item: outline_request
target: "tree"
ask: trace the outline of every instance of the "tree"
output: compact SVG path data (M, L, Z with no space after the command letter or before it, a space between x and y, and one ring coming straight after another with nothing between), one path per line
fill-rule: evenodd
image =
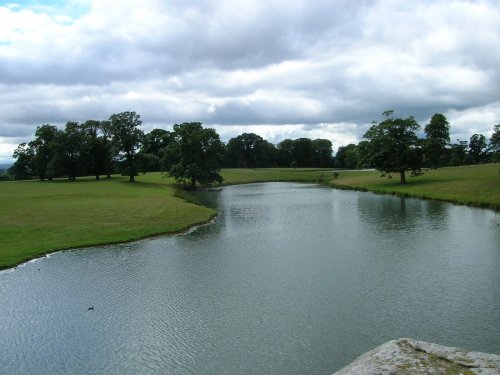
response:
M277 151L278 165L282 167L290 167L292 162L296 162L297 163L294 158L293 145L293 140L289 139L286 139L282 141L277 145Z
M332 142L326 139L316 139L312 141L313 155L313 166L322 168L327 167L332 167L334 161L333 157Z
M234 138L231 138L228 143L226 149L226 162L229 167L247 168L266 167L272 166L275 161L275 147L258 135L253 133L244 133Z
M463 165L465 162L467 156L468 142L457 139L458 144L457 142L456 144L451 144L451 147L449 153L449 158L448 165L451 166L456 166Z
M140 116L134 112L127 112L129 111L117 114L113 114L110 118L109 128L112 135L112 143L119 161L123 161L125 174L129 175L129 181L134 183L138 170L138 159L136 155L141 143L143 136L143 132L138 128L142 123Z
M169 131L162 129L155 128L150 132L144 135L142 149L146 153L151 153L159 156L168 145L171 141L172 135Z
M59 131L54 139L53 146L53 155L47 166L47 176L51 178L59 176L66 176L71 180L75 180L77 176L83 175L84 169L83 149L85 141L82 129L79 123L70 121L66 125L64 131Z
M47 124L37 127L35 134L35 139L29 143L29 147L33 149L33 170L40 180L45 180L47 177L50 181L53 176L47 174L49 165L55 153L56 139L60 131L55 126Z
M16 180L29 179L34 175L34 149L25 143L21 143L14 151L13 156L16 160L12 166L8 170L9 174L13 175Z
M450 143L449 132L449 123L444 115L437 113L432 116L430 123L425 126L424 130L426 134L426 138L424 142L424 146L425 164L435 169L442 165L442 160L446 150L446 146Z
M297 163L299 167L313 167L313 158L314 154L313 149L313 145L311 139L307 138L299 138L293 141L293 151L294 159Z
M84 144L82 150L82 157L85 164L85 169L87 173L94 175L96 180L99 180L101 174L110 174L108 173L112 168L112 150L111 143L105 129L107 122L94 120L89 120L81 125L82 135L84 139Z
M470 139L469 144L469 151L468 155L473 163L479 163L485 160L486 155L487 141L485 136L481 134L473 134Z
M340 146L337 151L335 158L335 167L340 168L348 168L350 169L357 168L358 162L358 157L357 146L354 144L349 144L345 146Z
M196 188L196 183L205 184L209 184L215 181L222 182L222 177L220 173L221 164L224 159L224 144L220 141L219 136L215 130L210 128L203 128L201 122L189 122L191 123L175 124L173 128L173 137L165 151L164 165L170 176L174 177L177 181L189 186L192 190Z
M413 116L405 118L395 118L392 110L383 112L385 119L379 123L374 122L368 131L364 134L364 138L369 139L369 147L368 154L370 161L376 169L388 173L400 173L400 184L406 184L406 179L405 172L410 170L414 176L420 173L422 165L422 154L416 133L420 127Z
M489 147L490 152L492 152L492 161L500 161L500 124L498 124L494 126L494 132L490 138Z

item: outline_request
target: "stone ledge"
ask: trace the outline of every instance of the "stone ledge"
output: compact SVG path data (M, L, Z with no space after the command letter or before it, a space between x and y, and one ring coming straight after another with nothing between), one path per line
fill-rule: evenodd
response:
M462 349L451 347L405 338L397 339L390 341L361 356L349 365L338 371L333 375L376 375L437 374L455 374L470 375L474 374L491 375L500 375L500 355L466 351Z

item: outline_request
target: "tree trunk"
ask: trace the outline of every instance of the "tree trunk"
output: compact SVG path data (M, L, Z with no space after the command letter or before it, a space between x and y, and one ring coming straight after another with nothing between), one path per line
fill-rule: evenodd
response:
M405 170L401 170L400 173L400 184L406 184Z
M106 178L109 179L111 179L111 174L108 173Z
M95 176L95 180L100 180L100 177L97 173Z
M131 174L129 177L129 182L135 182L135 179L134 174Z

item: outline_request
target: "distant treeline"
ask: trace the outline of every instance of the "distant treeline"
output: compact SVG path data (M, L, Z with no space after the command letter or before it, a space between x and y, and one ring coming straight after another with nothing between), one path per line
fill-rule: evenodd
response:
M36 128L34 140L19 145L14 152L15 163L1 175L1 179L30 179L37 178L41 180L66 177L74 181L75 177L93 175L96 179L116 173L129 175L131 181L139 172L165 171L182 181L199 182L213 182L221 167L236 168L291 167L350 168L367 168L378 167L376 160L377 147L373 147L374 134L365 133L365 141L340 147L334 157L332 149L332 142L326 139L286 139L275 145L252 133L245 133L229 140L227 144L223 144L214 129L203 129L200 123L175 124L173 132L162 129L155 129L146 134L139 129L141 123L140 116L134 112L123 112L112 116L105 121L89 120L82 123L68 122L63 130L47 123ZM431 168L500 161L500 124L494 127L494 133L489 142L484 135L475 134L467 141L450 142L448 121L444 115L436 113L425 127L425 138L417 139L409 148L418 151L419 165ZM398 134L392 137L397 142ZM203 171L209 174L203 177Z
M133 112L125 112L110 116L109 120L101 121L89 120L82 123L68 122L63 130L53 125L45 124L37 127L34 140L19 145L14 152L15 163L3 174L4 179L31 179L50 180L54 178L66 177L72 180L80 176L94 175L96 179L116 173L131 175L131 181L136 173L159 171L171 172L173 166L182 165L185 170L187 164L200 164L206 156L191 161L177 160L179 155L185 155L184 159L190 158L198 152L197 147L207 150L220 142L221 146L213 157L217 162L215 169L223 167L235 168L294 167L334 167L332 142L326 139L286 139L275 146L255 133L245 133L233 138L226 144L219 141L219 136L212 128L209 135L200 132L201 123L189 123L174 126L175 131L171 132L163 129L154 129L148 133L144 133L138 128L141 124L140 116ZM182 129L192 137L179 146L179 140L188 134L182 134Z

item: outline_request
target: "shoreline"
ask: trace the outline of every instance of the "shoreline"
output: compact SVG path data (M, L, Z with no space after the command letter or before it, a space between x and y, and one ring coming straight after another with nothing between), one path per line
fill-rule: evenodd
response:
M30 258L22 261L12 266L0 266L0 274L3 272L14 270L19 267L38 260L48 257L57 253L85 249L95 247L102 247L120 244L124 244L142 241L143 240L166 236L170 237L188 234L192 231L200 227L211 224L218 216L218 212L211 216L208 220L191 224L184 228L175 231L165 232L161 232L130 239L107 242L96 243L87 245L75 246L64 248L60 248L41 253L36 256Z
M401 192L396 190L392 191L379 190L375 189L370 189L365 187L357 186L344 185L329 183L328 185L332 187L333 189L350 191L367 192L380 195L389 195L406 198L410 198L443 202L455 205L469 207L474 208L487 209L496 212L500 212L500 204L496 204L487 202L461 201L461 200L447 198L433 197L418 193Z
M331 172L337 172L333 170L284 170L254 169L252 170L227 170L224 183L211 188L219 188L227 186L255 183L280 182L305 183L315 184L340 190L347 190L365 192L370 192L374 194L385 194L408 198L431 200L469 207L491 210L496 213L500 211L500 203L496 203L495 195L488 202L488 196L481 201L467 200L469 198L473 199L479 194L465 195L460 200L452 197L446 198L448 191L440 190L438 196L431 196L429 192L435 192L429 189L429 184L433 189L438 185L430 185L436 181L435 177L427 184L409 184L404 186L380 183L380 178L374 174L369 181L355 177L357 171L350 171L337 179L332 177ZM92 247L103 246L139 241L144 239L162 236L173 236L185 233L194 228L209 223L219 215L215 210L207 219L197 220L193 216L194 221L179 229L173 230L160 231L134 237L123 236L123 239L116 239L112 241L97 241L81 245L61 246L45 251L30 255L29 253L19 261L0 265L0 272L15 268L26 263L60 251L66 251ZM174 191L175 198L191 204L196 204L208 209L212 209L190 199L184 192L177 196ZM144 179L157 184L155 175L150 175ZM364 176L373 171L361 171ZM475 192L476 186L471 186L470 191ZM347 179L345 183L339 183L343 178ZM467 169L473 170L473 166ZM499 165L495 163L494 168ZM411 191L401 191L402 189Z

